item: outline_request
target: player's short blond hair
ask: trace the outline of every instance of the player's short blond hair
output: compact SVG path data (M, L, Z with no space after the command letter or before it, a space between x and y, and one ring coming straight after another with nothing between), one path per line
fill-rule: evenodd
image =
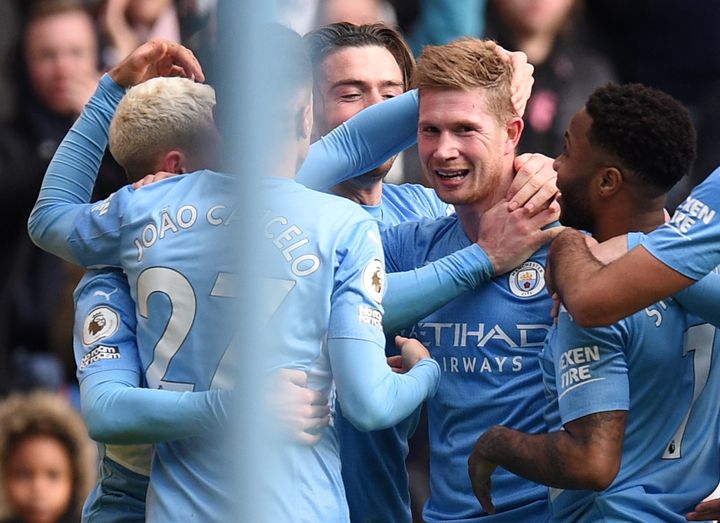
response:
M512 64L498 55L495 42L473 38L462 38L445 45L434 46L430 45L425 47L418 61L413 77L413 86L419 89L421 97L424 90L458 89L467 91L483 89L487 103L487 109L503 124L516 115L511 102L511 83L513 72Z
M213 87L187 79L175 77L163 78L152 79L129 89L118 106L109 128L109 147L114 158L126 171L132 182L148 174L152 174L154 165L160 156L173 149L179 149L190 155L197 154L208 145L208 140L215 137L213 111L216 101Z

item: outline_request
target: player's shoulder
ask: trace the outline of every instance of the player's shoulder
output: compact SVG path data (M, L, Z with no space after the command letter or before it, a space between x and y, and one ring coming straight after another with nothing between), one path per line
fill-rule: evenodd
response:
M427 217L416 220L407 221L396 225L384 227L384 230L392 234L404 235L412 233L427 237L434 237L443 236L453 231L461 225L456 214L435 218L431 218Z
M85 294L109 291L119 289L124 291L129 289L126 277L121 269L109 268L87 270L79 282L74 292L74 297L76 301Z
M296 182L288 180L285 184L279 186L285 194L282 195L281 205L289 210L294 210L299 214L306 214L312 217L313 221L324 227L341 227L349 223L373 221L369 215L360 205L345 198L332 194L317 191L307 188ZM275 200L277 195L272 195Z
M395 200L400 199L404 201L409 201L429 207L439 211L438 215L442 215L449 206L438 198L437 193L432 189L419 184L406 183L400 184L394 184L388 183L383 185L383 191L384 197L390 198Z

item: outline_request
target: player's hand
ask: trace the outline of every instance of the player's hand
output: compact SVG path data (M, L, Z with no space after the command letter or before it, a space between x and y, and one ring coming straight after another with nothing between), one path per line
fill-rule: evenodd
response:
M716 520L720 519L720 499L709 500L704 501L696 506L695 510L686 514L686 519L690 521L699 521Z
M496 44L496 50L502 57L510 62L513 69L513 76L511 80L511 101L514 109L521 118L524 114L526 106L532 92L532 87L534 83L534 66L528 63L527 55L521 51L511 52Z
M138 189L145 186L161 181L165 179L180 175L182 173L173 173L165 171L159 171L154 174L149 174L144 177L131 185L134 189Z
M402 355L397 355L393 356L387 357L387 363L393 372L403 374L408 370L403 368L402 363Z
M118 84L124 87L130 87L156 77L180 76L201 81L205 78L200 65L193 52L181 45L159 38L155 38L139 47L108 72L111 78Z
M511 211L508 202L500 201L482 215L479 226L476 243L482 248L490 260L496 275L504 274L518 266L529 258L541 246L550 241L562 231L563 227L542 228L558 219L560 212L559 205L554 201L547 203L546 208L538 207L531 211L525 207L519 208Z
M307 387L307 375L304 371L293 369L279 369L271 381L271 389L268 393L268 397L270 409L275 415L282 431L292 440L309 445L313 445L319 442L322 437L322 431L330 422L330 409L326 396Z
M516 174L506 194L506 198L510 201L510 210L525 206L531 211L546 204L557 197L559 193L557 186L557 173L553 167L553 159L538 153L526 153L515 157L514 164Z
M423 344L416 339L411 338L407 338L400 336L395 336L395 343L401 353L401 366L402 372L406 372L409 370L422 359L431 358L430 354Z
M495 514L496 510L492 500L492 484L491 477L497 466L481 457L477 446L481 444L481 439L479 439L468 460L468 471L473 491L476 497L487 514Z

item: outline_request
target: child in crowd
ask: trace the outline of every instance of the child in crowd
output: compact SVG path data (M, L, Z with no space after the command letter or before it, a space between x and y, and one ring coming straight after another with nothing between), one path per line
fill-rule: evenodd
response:
M45 392L13 395L0 403L0 471L3 499L0 503L0 514L2 523L62 523L79 522L81 506L94 481L96 456L95 448L79 415L63 397Z

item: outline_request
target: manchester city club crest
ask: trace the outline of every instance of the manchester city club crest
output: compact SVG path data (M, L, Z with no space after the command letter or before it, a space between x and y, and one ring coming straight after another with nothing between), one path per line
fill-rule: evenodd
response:
M544 267L539 263L532 261L527 261L511 272L509 276L509 286L512 293L519 297L531 297L536 295L542 291L545 287L544 272Z

